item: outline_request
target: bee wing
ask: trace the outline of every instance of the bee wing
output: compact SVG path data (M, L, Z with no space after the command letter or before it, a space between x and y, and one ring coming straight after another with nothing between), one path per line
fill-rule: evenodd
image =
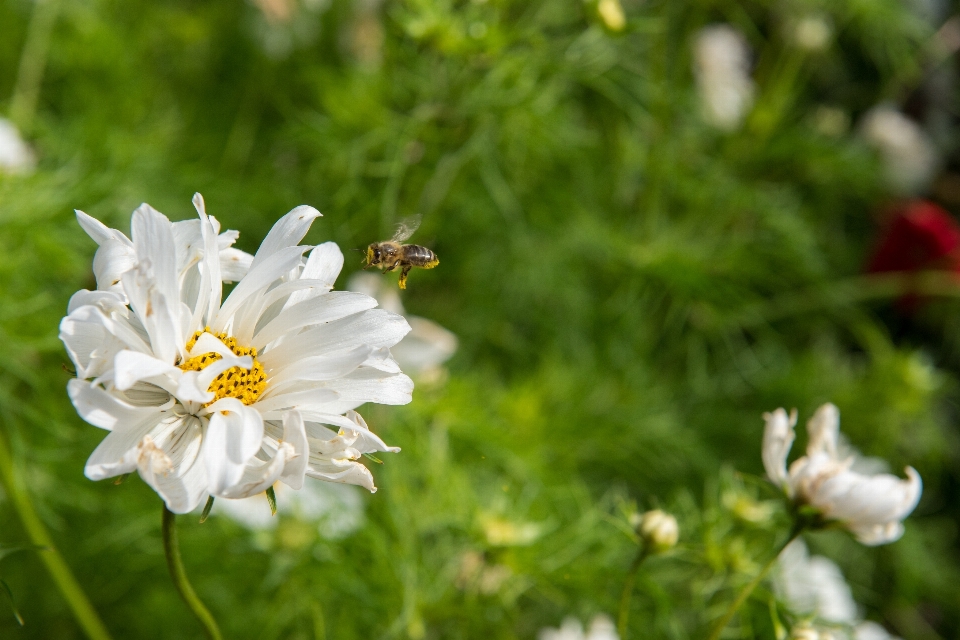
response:
M398 223L396 231L391 239L392 242L403 242L410 238L420 225L422 217L420 214L419 214L405 218Z

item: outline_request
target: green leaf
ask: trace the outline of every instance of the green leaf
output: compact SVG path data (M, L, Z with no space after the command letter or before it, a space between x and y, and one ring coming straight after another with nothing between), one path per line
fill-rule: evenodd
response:
M201 524L205 522L209 515L211 511L212 507L214 503L214 496L209 496L203 510L199 521Z
M275 516L277 512L276 495L272 486L266 490L266 496L271 509L271 513Z
M16 607L14 600L12 591L7 583L2 579L0 579L0 585L2 585L4 591L9 599L11 608L16 619L18 623L21 627L25 624L23 619Z

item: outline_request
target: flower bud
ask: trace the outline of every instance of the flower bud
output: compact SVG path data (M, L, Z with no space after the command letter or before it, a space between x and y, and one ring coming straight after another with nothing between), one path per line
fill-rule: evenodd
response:
M642 519L638 527L638 533L649 546L653 553L663 553L676 545L679 537L679 528L676 518L670 514L658 509L649 511L643 514Z

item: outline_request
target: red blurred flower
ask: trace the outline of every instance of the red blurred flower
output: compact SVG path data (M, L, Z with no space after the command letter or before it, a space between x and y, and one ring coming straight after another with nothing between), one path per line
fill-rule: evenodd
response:
M960 226L949 213L936 204L923 200L912 200L898 207L867 268L868 272L940 270L960 271Z
M925 200L912 200L899 205L893 210L893 215L867 267L869 273L896 272L948 271L960 274L960 225L944 208ZM899 300L902 310L913 310L919 301L917 294L908 294Z

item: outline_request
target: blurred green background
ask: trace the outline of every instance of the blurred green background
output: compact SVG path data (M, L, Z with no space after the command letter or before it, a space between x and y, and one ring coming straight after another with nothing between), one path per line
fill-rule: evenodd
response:
M238 247L253 252L275 219L301 203L323 211L305 242L337 241L348 258L338 286L361 265L353 249L385 237L403 215L424 215L415 240L437 251L440 268L411 274L403 305L455 332L461 344L445 375L420 381L410 406L361 408L372 428L403 452L371 464L380 492L362 496L363 525L340 538L281 512L277 528L254 535L228 518L179 518L184 557L193 583L230 638L532 638L568 615L616 614L623 578L636 549L628 522L631 512L659 506L677 514L682 529L679 549L649 562L640 574L631 615L632 638L699 638L769 554L785 527L781 512L758 518L732 507L772 498L773 492L750 474L760 474L761 413L782 406L799 408L802 422L826 400L840 406L844 432L861 452L887 459L895 473L912 464L924 477L924 496L901 542L865 549L840 531L809 535L808 545L840 564L865 615L906 639L960 638L959 293L951 285L912 309L896 303L904 287L861 274L881 231L882 213L904 196L858 123L878 103L902 108L931 135L938 154L937 175L912 191L960 211L956 155L959 92L948 21L956 4L891 0L622 0L622 24L610 2L543 0L155 0L0 0L0 113L14 121L36 154L35 172L0 175L0 427L15 459L13 472L114 638L187 638L201 635L167 577L160 537L160 499L134 475L119 486L85 480L83 462L104 435L78 418L68 399L57 325L74 290L95 287L90 264L95 247L73 220L74 207L128 232L130 211L145 200L175 220L193 216L189 197L198 190L224 227L241 231ZM733 126L718 126L703 114L693 51L702 27L730 24L748 44L752 105ZM0 638L83 638L35 551L3 556L0 569L26 625L0 603ZM790 615L762 588L728 638L773 638L771 610ZM7 487L0 505L0 546L29 543ZM827 29L823 43L794 38L796 22L812 15Z

